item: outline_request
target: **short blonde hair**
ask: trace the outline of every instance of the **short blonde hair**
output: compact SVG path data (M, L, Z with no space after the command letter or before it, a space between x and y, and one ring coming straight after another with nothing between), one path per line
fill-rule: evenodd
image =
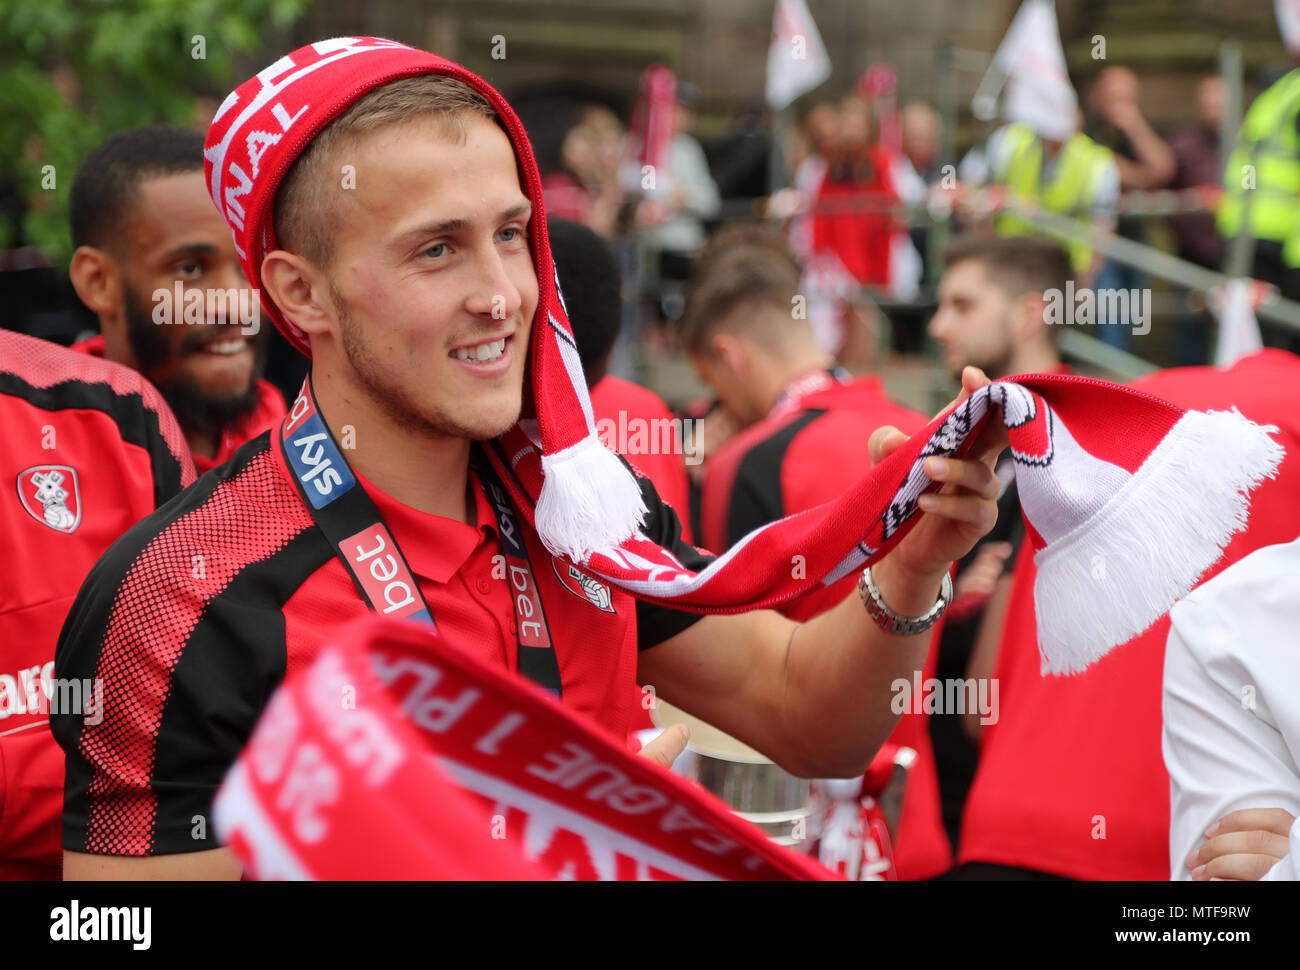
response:
M492 120L504 128L495 110L481 93L460 80L436 74L423 74L390 82L367 93L319 132L287 172L274 201L273 223L280 246L308 259L319 266L327 266L332 259L336 223L335 208L328 203L328 187L334 183L333 160L339 147L375 130L420 118L432 119L442 134L455 142L464 142L466 117L477 116Z

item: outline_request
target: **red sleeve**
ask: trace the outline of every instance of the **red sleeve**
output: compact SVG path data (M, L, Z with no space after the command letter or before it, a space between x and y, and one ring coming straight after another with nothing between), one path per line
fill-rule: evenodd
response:
M694 541L690 531L689 490L685 464L691 457L684 454L683 429L681 419L674 418L663 400L651 390L611 375L602 379L590 393L598 433L607 446L621 454L652 481L660 498L674 509L682 523L682 537L688 542Z

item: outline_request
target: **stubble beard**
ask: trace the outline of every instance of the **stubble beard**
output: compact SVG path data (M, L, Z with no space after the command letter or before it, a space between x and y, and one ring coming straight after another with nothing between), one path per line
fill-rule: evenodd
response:
M344 301L335 290L333 296L338 312L344 352L363 391L377 404L384 415L404 430L425 436L466 439L475 441L490 440L503 434L518 421L518 413L500 428L470 427L459 422L442 408L425 409L416 407L393 387L382 366L365 340L362 327L356 324Z

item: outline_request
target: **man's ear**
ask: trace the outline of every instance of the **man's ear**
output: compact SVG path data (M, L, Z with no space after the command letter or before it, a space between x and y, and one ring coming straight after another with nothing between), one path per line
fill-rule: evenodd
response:
M123 285L120 272L115 261L109 253L96 247L82 245L74 252L69 269L70 279L81 302L102 320L115 319L122 315L123 301Z
M715 359L730 371L735 377L743 379L749 375L751 368L751 352L745 341L730 333L722 332L714 335L709 339L709 347Z
M1046 302L1042 294L1033 292L1028 292L1021 295L1015 302L1015 338L1018 342L1038 340L1044 336L1044 329L1047 325L1045 318Z
M267 296L287 318L307 334L316 335L327 333L337 318L326 277L318 268L298 255L282 250L274 250L265 255L261 268L262 284Z

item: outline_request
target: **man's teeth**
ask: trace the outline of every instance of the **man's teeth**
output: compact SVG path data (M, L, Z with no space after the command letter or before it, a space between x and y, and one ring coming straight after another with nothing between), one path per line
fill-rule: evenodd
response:
M457 348L452 352L455 357L462 360L474 362L484 362L494 360L500 357L504 352L506 341L504 337L495 341L471 347Z
M214 342L210 343L203 347L204 352L221 355L234 355L244 349L245 345L245 341L240 338L233 338L227 340Z

